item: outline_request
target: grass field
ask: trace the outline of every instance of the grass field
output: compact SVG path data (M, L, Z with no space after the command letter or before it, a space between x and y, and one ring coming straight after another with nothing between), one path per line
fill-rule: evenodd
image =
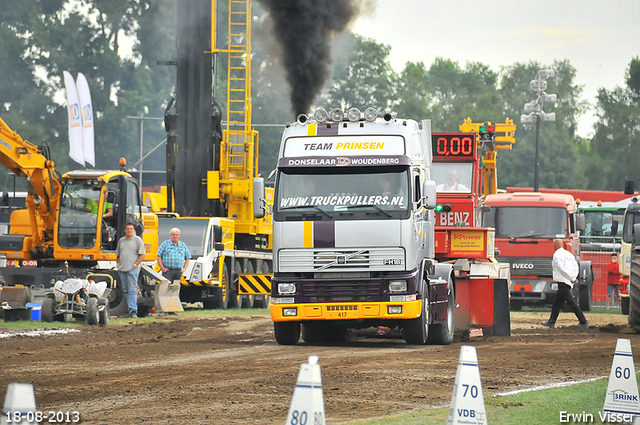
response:
M597 379L599 380L567 387L546 389L496 397L485 397L485 405L487 416L487 423L494 425L505 425L522 424L533 425L537 424L544 425L566 423L603 423L600 417L603 407L608 383L608 379ZM349 422L354 425L384 425L401 424L405 425L432 424L442 424L446 423L449 411L448 406L423 412L404 414L364 421ZM560 417L563 411L565 416Z

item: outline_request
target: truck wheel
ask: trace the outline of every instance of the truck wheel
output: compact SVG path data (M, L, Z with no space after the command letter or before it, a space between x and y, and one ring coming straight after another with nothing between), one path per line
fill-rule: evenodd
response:
M109 303L105 301L99 305L99 324L102 325L106 325L109 323L110 317Z
M579 289L579 306L583 312L590 311L591 309L591 301L592 297L591 292L591 286L585 286L581 285Z
M628 315L629 313L629 297L627 296L623 297L620 297L621 309L621 313L624 315Z
M440 323L436 323L430 326L429 331L428 343L431 344L444 345L448 345L452 343L454 335L455 319L455 295L452 280L449 276L448 282L449 292L447 302L447 316L445 321Z
M629 293L629 308L628 323L633 327L640 326L640 252L634 250L631 252L630 259Z
M413 319L406 320L403 327L405 341L409 344L422 345L426 344L429 334L429 326L428 322L429 312L428 288L426 281L423 280L422 295L422 311L420 317Z
M41 319L44 321L49 322L53 322L54 318L53 309L53 299L49 297L48 297L43 300L41 308Z
M280 345L297 345L300 335L300 327L301 327L299 322L274 322L274 331L276 342Z
M91 297L87 300L86 311L86 321L88 325L97 325L100 319L99 316L99 311L98 302L97 298Z
M220 296L218 299L220 309L225 310L228 308L230 302L229 278L229 274L228 267L226 264L223 266L222 277L222 281L220 289Z
M582 271L581 269L579 278L582 277L583 273L586 273L586 280L584 284L580 284L579 288L578 297L578 305L582 311L590 311L592 302L593 271L590 262L588 265L584 265Z

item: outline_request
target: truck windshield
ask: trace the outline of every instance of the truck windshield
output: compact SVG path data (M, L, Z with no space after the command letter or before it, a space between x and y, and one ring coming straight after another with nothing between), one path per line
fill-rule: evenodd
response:
M435 190L439 193L444 192L456 192L471 193L472 181L473 163L433 163L433 178L437 185Z
M632 243L633 239L633 232L634 224L640 224L640 212L638 211L630 212L632 211L627 211L625 215L623 231L622 236L622 240L626 243Z
M58 242L61 247L66 248L90 248L94 247L96 243L97 227L97 217L101 188L99 185L93 185L90 181L81 183L73 183L65 185L62 195L60 207L60 217L58 229Z
M593 211L585 210L586 227L581 237L581 242L609 241L613 242L613 238L619 242L622 232L624 215L623 217L624 210L609 211L599 210ZM582 241L585 238L590 238L587 240Z
M357 219L370 218L374 214L376 219L390 219L405 218L409 211L409 175L407 167L374 167L370 168L338 169L283 169L279 174L276 191L275 220L299 220Z
M207 234L209 219L191 219L177 220L174 218L158 218L158 225L159 243L170 239L170 232L172 228L177 227L180 231L180 240L186 244L192 257L195 258L209 254L204 252L205 241Z
M492 206L489 212L484 213L483 218L483 226L495 228L496 237L513 238L564 238L568 236L568 224L567 211L562 208L540 207L516 207Z

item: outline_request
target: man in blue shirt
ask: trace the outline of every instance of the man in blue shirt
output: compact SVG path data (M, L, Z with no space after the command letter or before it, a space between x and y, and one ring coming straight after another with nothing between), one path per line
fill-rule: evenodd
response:
M188 267L191 255L185 243L179 241L180 231L178 228L172 228L170 232L171 239L163 241L158 250L157 263L165 277L170 281L180 280L182 275Z

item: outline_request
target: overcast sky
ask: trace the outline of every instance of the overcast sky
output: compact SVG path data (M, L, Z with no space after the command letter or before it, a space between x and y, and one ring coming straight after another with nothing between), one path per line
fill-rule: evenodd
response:
M576 70L576 83L584 86L583 99L594 105L598 88L610 90L617 86L624 86L624 74L632 57L640 56L640 0L612 0L608 1L578 0L537 0L531 1L501 0L377 0L377 6L357 19L352 28L354 32L391 46L390 61L395 71L401 71L407 61L423 61L428 68L437 56L456 61L463 68L467 62L481 62L497 72L503 66L534 61L549 65L555 60L568 60ZM589 113L581 118L578 133L585 137L592 133L593 115ZM553 93L553 83L546 92ZM521 117L511 117L518 124ZM535 100L535 93L531 91L531 100ZM495 121L501 121L506 117L496 117Z

